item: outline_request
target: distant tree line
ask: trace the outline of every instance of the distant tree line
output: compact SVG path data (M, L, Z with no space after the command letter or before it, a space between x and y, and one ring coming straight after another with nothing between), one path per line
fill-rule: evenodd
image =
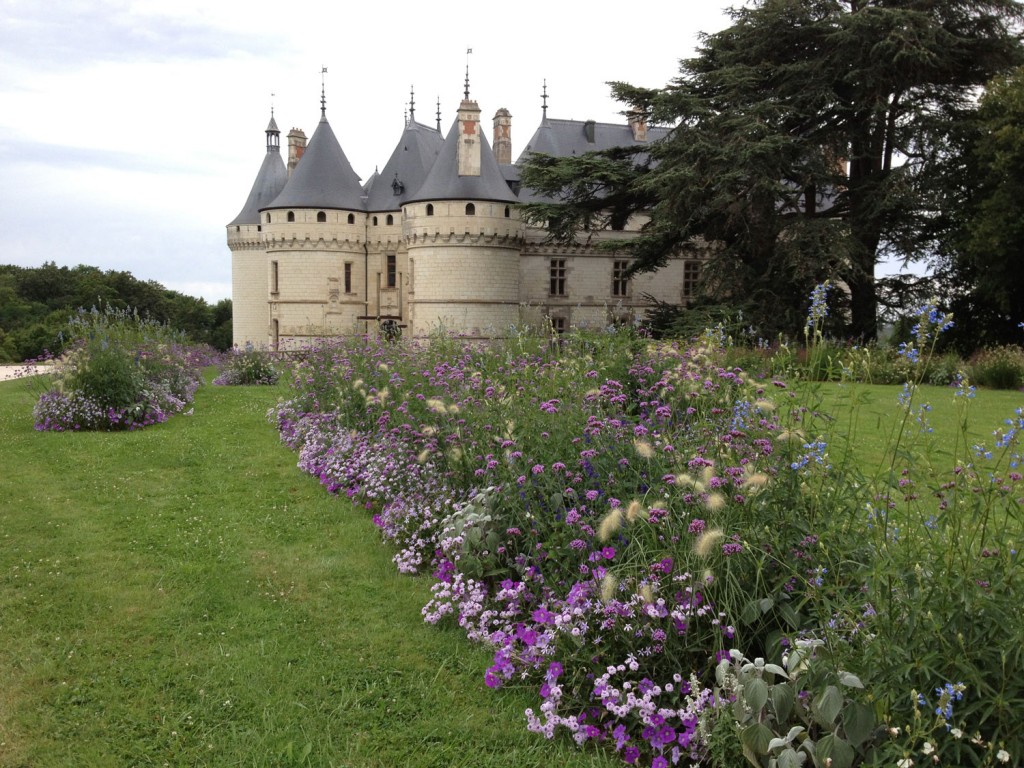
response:
M60 267L48 261L40 267L27 268L0 264L0 363L10 363L38 357L46 350L58 355L63 346L63 332L71 315L79 309L106 306L136 310L141 317L153 319L186 333L193 342L209 344L220 350L230 348L232 341L232 305L229 298L210 305L205 300L171 290L154 281L139 280L127 271L102 270L92 266Z

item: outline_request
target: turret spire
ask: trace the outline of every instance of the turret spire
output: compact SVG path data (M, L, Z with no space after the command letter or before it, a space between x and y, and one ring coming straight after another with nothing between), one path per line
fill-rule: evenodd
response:
M467 48L467 55L466 70L465 83L464 98L469 101L470 95L469 67L469 55L472 54L472 48Z
M326 108L325 85L325 76L328 70L326 66L322 66L321 73L322 88L321 91L321 114L322 119L326 119Z
M547 97L548 99L546 84L546 77L543 81L542 98L542 119L545 120L547 119Z
M415 120L415 107L414 92L414 88L411 84L410 89L409 116L409 124L413 123Z
M436 119L436 127L439 134L441 131L441 120L440 99L438 94L437 100Z

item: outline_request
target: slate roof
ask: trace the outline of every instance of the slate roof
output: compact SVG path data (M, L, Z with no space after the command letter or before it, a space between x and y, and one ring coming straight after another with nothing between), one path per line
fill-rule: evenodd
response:
M241 211L228 226L247 225L254 225L259 224L259 210L265 207L279 195L286 184L288 177L286 168L277 146L271 147L268 143L268 148L247 199ZM272 118L267 130L268 134L277 128Z
M565 157L610 149L617 147L646 146L668 135L671 129L666 127L647 127L647 142L634 141L632 129L628 124L603 123L594 121L551 119L545 117L516 161L517 166L523 164L533 152L560 157ZM538 202L552 202L550 198L538 195L528 188L518 189L518 200L523 203Z
M459 122L457 118L448 133L437 159L420 189L407 196L406 201L463 199L508 202L516 202L516 198L507 185L500 168L484 135L480 134L481 170L480 176L459 176L458 171L458 138ZM388 183L386 177L381 180Z
M325 115L321 119L307 146L303 155L280 194L265 208L319 208L353 210L364 210L363 193L359 178L346 157Z
M366 207L370 212L397 211L421 188L431 168L438 159L444 140L436 129L411 120L405 128L399 141L383 170L363 190L367 196ZM395 181L400 184L396 193Z

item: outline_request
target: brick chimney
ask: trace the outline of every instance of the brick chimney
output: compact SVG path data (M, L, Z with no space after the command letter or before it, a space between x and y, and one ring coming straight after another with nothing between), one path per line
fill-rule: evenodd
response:
M496 159L499 164L512 164L511 125L511 114L508 109L503 107L496 112L493 119L493 139L492 148Z
M296 128L292 128L287 137L288 141L288 156L287 169L289 176L303 155L307 144L307 137L301 129Z
M642 113L635 111L629 114L628 119L628 123L632 131L634 141L639 142L647 142L647 127L645 119Z
M458 145L457 149L458 167L458 176L479 176L481 172L481 156L480 109L476 101L466 98L460 104L458 114Z

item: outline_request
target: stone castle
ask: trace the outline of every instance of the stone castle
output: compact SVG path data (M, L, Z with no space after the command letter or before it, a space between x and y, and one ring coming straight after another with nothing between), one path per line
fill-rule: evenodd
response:
M326 336L379 332L384 325L420 339L440 328L473 339L502 338L515 326L529 324L562 332L572 327L632 321L657 300L678 304L692 296L702 267L699 255L678 256L656 273L626 277L629 259L594 247L600 241L630 238L642 222L631 221L620 230L591 233L586 242L570 246L548 243L545 230L525 225L517 204L540 199L520 185L518 166L531 152L562 156L655 140L666 132L634 119L623 125L547 118L546 88L540 124L516 163L512 162L511 117L507 109L498 109L493 118L493 143L489 144L481 127L481 108L469 96L468 82L455 120L443 137L439 109L436 128L417 122L412 99L401 135L386 166L361 184L329 124L323 97L319 124L309 139L297 128L287 135L287 166L280 153L280 132L272 114L266 133L266 154L244 207L226 229L232 260L233 344L294 349Z

